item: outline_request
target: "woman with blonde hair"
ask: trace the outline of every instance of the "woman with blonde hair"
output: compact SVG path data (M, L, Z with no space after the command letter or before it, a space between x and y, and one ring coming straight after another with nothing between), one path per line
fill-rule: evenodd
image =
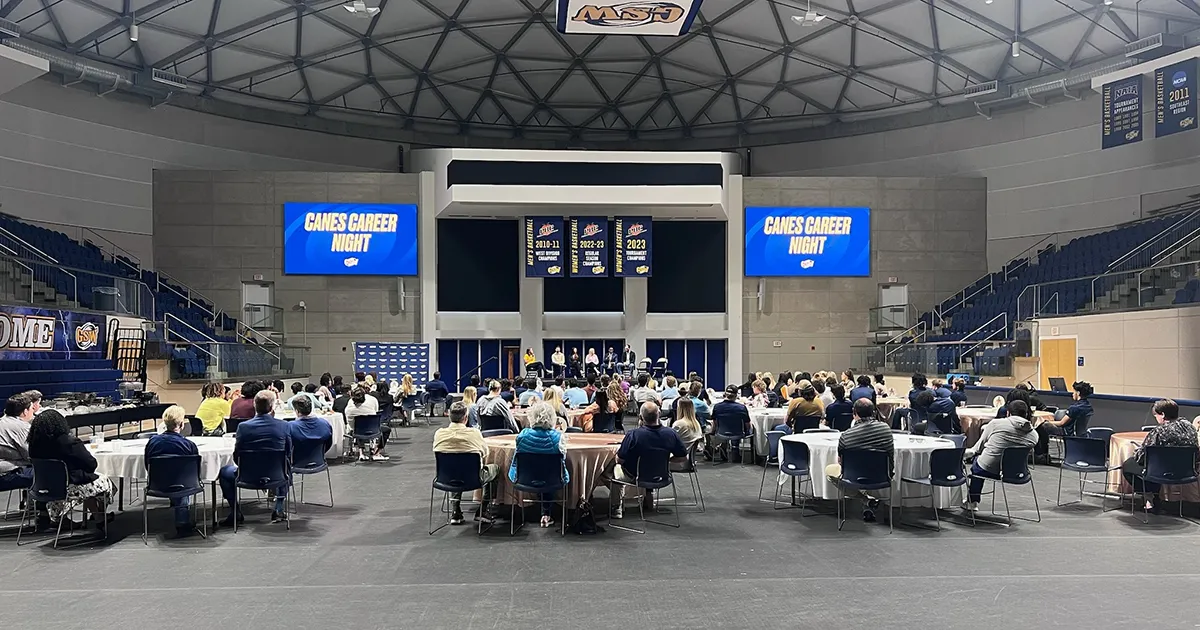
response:
M467 423L468 427L474 427L478 426L478 419L477 392L475 387L469 386L462 391L462 402L467 407L468 413L468 419Z
M675 418L670 427L675 430L682 442L690 448L696 442L704 439L704 434L695 413L695 406L688 397L682 397L677 400L674 407Z
M624 430L623 421L624 411L629 400L627 395L620 382L614 379L610 384L606 393L609 401L616 409L617 417L616 424L618 429Z
M568 419L567 410L563 400L555 388L549 388L546 392L544 402L550 406L554 411L558 419L553 427L557 430L564 431L568 425Z
M416 388L411 374L405 373L402 377L400 389L400 394L404 397L412 396L416 394Z

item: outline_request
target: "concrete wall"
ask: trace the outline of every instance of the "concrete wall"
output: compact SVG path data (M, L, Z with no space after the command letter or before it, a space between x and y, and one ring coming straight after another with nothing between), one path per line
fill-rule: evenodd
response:
M1200 178L1200 141L1192 134L1183 133L1161 139L1148 138L1134 145L1101 151L1100 100L1095 95L1080 102L1068 101L996 116L991 121L979 117L940 124L808 143L765 147L753 151L753 175L802 175L894 177L981 176L988 179L988 262L994 270L1046 234L1065 232L1085 233L1142 217L1141 196L1194 186ZM1146 111L1145 123L1152 129L1153 111ZM1161 207L1150 198L1146 210Z
M102 98L88 91L63 87L47 80L37 80L0 97L0 204L3 212L43 223L77 237L80 231L62 226L83 226L99 230L107 238L151 263L152 174L155 169L227 169L331 171L398 170L397 144L358 139L243 122L166 106L151 109L144 103L115 93Z
M317 374L327 371L345 375L352 373L352 341L419 341L420 290L416 279L408 279L404 290L408 296L402 312L396 278L373 277L288 276L282 274L282 204L288 201L390 203L418 203L418 174L372 173L154 171L153 247L157 267L213 299L218 307L239 315L241 311L241 283L259 274L275 285L275 305L284 309L289 343L312 347L312 371ZM306 302L308 314L291 309L302 300ZM307 319L307 344L302 330Z
M1077 367L1077 378L1091 383L1098 393L1200 400L1200 307L1173 308L1042 319L1039 323L1039 335L1045 340L1056 327L1055 337L1076 337L1078 355L1084 358L1084 365Z
M851 346L867 344L869 309L878 306L878 285L894 277L898 283L909 283L909 300L923 312L988 271L984 248L988 235L986 181L979 178L912 178L830 177L790 178L748 177L743 180L745 206L776 205L869 206L872 210L872 276L868 278L766 278L764 307L760 314L757 303L758 278L743 278L744 367L756 371L843 369L860 364L852 354Z

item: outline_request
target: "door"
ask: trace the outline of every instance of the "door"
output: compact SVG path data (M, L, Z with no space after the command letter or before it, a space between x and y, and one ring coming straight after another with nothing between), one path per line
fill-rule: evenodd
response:
M523 376L524 372L523 366L521 362L523 358L519 346L505 346L502 350L502 373L505 378L515 381L519 375Z
M1077 338L1042 338L1039 345L1040 354L1039 361L1040 370L1039 387L1045 390L1050 390L1049 377L1063 377L1068 387L1077 380L1076 372L1077 364Z
M273 321L273 309L268 307L273 307L273 283L267 282L242 282L242 298L244 323L255 329L274 330L276 322Z

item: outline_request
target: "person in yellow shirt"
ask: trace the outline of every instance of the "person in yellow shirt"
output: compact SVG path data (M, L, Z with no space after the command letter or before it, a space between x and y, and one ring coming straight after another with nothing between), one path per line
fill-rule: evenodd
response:
M209 382L202 391L203 399L195 414L202 422L205 436L218 436L224 434L224 420L229 417L231 412L231 402L224 397L225 388L221 383Z
M448 412L450 423L447 427L436 430L434 438L433 453L479 453L481 465L480 479L483 484L483 499L480 517L486 524L492 521L491 501L495 494L498 465L484 463L488 453L488 446L479 429L467 427L468 410L464 402L458 401L451 405ZM451 515L450 524L455 525L461 524L465 521L461 508L461 491L450 494Z
M537 361L536 357L532 348L527 348L524 355L524 363L526 366Z

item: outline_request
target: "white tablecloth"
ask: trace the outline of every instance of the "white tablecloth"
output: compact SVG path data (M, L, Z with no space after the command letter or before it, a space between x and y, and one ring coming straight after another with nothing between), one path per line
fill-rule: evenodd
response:
M343 437L347 434L347 429L344 414L336 412L330 411L323 413L316 414L328 421L331 425L333 432L333 444L326 454L326 459L336 459L342 456L343 450ZM277 419L286 420L294 420L296 416L294 410L286 409L280 409L273 414Z
M110 477L143 480L147 478L144 453L148 439L138 440L111 440L99 445L92 453L97 461L97 471ZM203 480L210 481L217 479L220 469L226 465L233 463L234 439L221 437L188 437L197 444L201 460L201 475Z
M901 477L918 478L928 476L930 453L938 448L955 448L951 441L923 436L915 436L894 434L895 458L895 473L893 479L893 496L898 499L900 495ZM811 468L815 495L821 499L835 500L839 497L838 490L824 475L826 465L837 463L838 434L816 433L783 436L782 441L802 442L808 444L811 455ZM955 488L936 488L934 493L937 498L937 506L942 508L957 506L962 499L962 486ZM928 488L915 484L903 484L905 495L922 496L926 498L910 498L905 501L904 506L929 506ZM779 484L790 484L790 477L780 474Z
M768 452L768 442L766 432L773 430L775 426L786 423L786 408L754 408L749 410L754 430L755 452L765 456Z

